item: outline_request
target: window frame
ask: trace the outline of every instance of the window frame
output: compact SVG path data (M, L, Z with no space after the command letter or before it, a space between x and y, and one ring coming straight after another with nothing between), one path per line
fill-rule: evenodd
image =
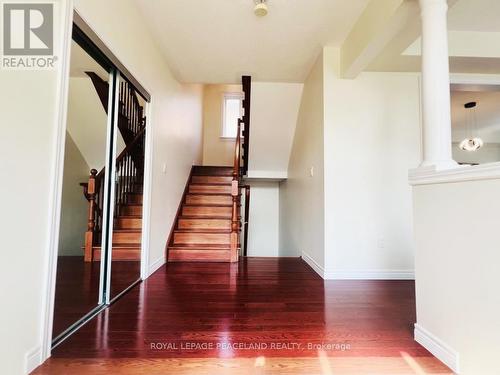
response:
M223 140L235 140L237 136L227 136L226 131L227 127L225 122L226 120L226 101L230 99L237 99L242 102L244 99L244 92L224 92L221 97L221 127L220 134L219 138ZM244 113L242 105L240 107L240 119L243 117Z

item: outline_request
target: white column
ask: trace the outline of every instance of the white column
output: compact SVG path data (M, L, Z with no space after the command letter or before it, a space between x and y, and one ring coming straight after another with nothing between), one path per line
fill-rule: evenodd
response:
M450 88L448 46L447 17L448 6L446 0L419 0L421 10L422 28L422 98L423 120L423 161L421 166L426 167L434 166L438 170L456 167L457 163L452 158L451 121Z

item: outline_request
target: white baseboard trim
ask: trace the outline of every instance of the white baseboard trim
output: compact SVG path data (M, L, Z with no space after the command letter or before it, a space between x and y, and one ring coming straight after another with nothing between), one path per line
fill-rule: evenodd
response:
M37 346L26 353L25 356L24 372L25 374L29 374L42 364L43 360L42 359L42 349L41 345Z
M319 265L310 255L304 252L301 253L301 258L319 275L324 279L325 271L323 267L324 266Z
M459 353L450 347L445 343L417 323L414 326L414 339L421 345L452 370L454 373L459 374Z
M309 254L302 252L302 259L317 273L325 280L415 280L415 275L413 270L389 270L385 269L377 270L327 270L313 259Z
M161 256L149 266L148 273L148 277L152 275L154 273L167 262L165 256Z
M325 272L325 279L332 280L414 280L415 278L414 271L410 270L383 270L361 270L329 271Z

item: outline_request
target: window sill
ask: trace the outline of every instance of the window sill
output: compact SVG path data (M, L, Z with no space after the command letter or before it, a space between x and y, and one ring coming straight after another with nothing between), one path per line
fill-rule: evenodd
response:
M435 167L423 167L411 169L408 176L410 185L412 186L438 184L485 180L500 179L500 162L493 163L489 163L473 166L468 165L446 170L436 170Z

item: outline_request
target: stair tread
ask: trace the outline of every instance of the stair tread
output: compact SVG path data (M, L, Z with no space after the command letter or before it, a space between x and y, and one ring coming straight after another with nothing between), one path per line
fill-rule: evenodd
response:
M183 216L179 216L179 219L211 219L226 220L230 220L231 218L231 216L220 216L215 215L207 216L186 215L181 215Z
M188 192L186 196L207 196L212 197L216 196L223 197L231 196L231 193L215 192L217 193L204 193L192 192Z
M113 249L129 249L133 250L142 248L141 247L141 244L129 244L123 243L125 244L113 245ZM93 246L94 249L101 249L101 246Z
M190 186L194 185L209 186L230 186L233 184L226 182L190 182Z
M219 229L199 228L195 228L193 229L177 229L173 232L178 233L184 233L203 234L227 234L231 233L231 229Z
M206 183L200 182L192 182L188 185L191 186L227 186L229 187L233 185L230 183L224 183L210 182Z
M113 232L124 233L141 233L143 229L139 228L122 229L124 228L120 229L113 229Z
M201 203L185 203L184 202L183 207L232 207L232 204L227 204Z
M216 221L231 221L231 218L221 218L223 219L208 217L190 217L182 216L178 218L180 219L179 220L199 221L207 221L211 220Z
M172 248L193 249L204 248L209 249L223 249L225 250L230 249L230 244L202 244L204 243L198 244L194 244L191 243L187 244L175 244L168 246L168 248Z

